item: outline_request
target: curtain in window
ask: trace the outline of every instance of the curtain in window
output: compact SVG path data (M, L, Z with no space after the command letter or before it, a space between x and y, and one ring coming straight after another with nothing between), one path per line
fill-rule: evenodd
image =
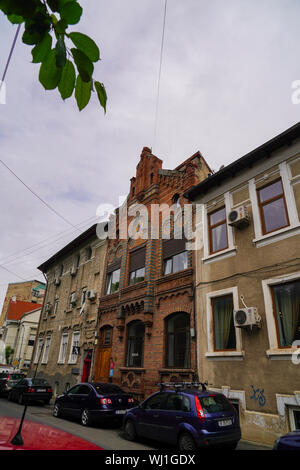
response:
M218 350L235 349L235 337L234 341L230 341L231 332L232 328L233 316L233 309L232 296L228 296L217 299L213 299L214 328L215 349Z
M293 283L289 283L274 287L274 298L277 321L281 346L291 346L293 342L298 336L298 329L300 325L300 282Z

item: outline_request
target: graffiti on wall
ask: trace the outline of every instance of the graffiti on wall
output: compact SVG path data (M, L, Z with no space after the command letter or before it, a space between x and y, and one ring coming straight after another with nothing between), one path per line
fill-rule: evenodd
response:
M251 397L250 398L257 402L258 402L259 406L265 406L266 402L266 399L264 395L264 389L258 389L260 388L255 389L253 385L251 385L253 393Z

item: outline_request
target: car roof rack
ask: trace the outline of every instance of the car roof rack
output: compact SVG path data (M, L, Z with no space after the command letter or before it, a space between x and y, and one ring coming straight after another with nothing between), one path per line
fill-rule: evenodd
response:
M198 382L165 382L157 383L156 385L160 387L160 391L162 392L165 388L174 388L176 392L180 390L181 389L188 388L197 388L201 386L203 392L207 390L208 381L204 382L196 381Z

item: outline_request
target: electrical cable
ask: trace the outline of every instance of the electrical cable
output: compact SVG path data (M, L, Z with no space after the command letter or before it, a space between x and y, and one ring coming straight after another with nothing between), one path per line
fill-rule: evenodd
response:
M163 24L162 37L161 44L160 59L157 90L156 105L155 112L154 129L153 146L153 150L156 146L156 138L157 130L158 114L159 100L160 90L161 74L162 68L163 52L164 46L165 28L166 20L167 4L167 0L165 0L164 15Z
M1 90L2 84L4 83L5 77L10 63L11 59L15 46L16 42L21 26L21 24L19 24L16 31L15 35L10 51L6 65L4 71L0 85L0 92Z
M19 182L23 185L37 198L50 210L54 213L65 222L77 230L81 232L81 230L79 229L72 223L68 220L55 209L43 199L33 190L12 170L8 167L8 166L4 161L0 159L0 163L14 176L17 178Z

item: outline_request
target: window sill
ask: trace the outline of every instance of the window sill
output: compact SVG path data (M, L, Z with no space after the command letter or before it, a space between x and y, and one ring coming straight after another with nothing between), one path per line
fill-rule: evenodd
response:
M164 369L160 369L157 371L161 374L165 374L180 373L186 373L186 374L190 373L194 373L195 371L194 369L188 368L162 368Z
M287 227L280 229L275 232L270 233L256 238L253 241L257 248L273 243L292 236L300 234L300 224L295 225Z
M226 249L220 252L213 254L209 255L201 260L204 264L209 264L218 261L222 260L235 255L237 251L237 249L235 246Z
M266 351L266 354L269 359L274 360L291 360L294 353L300 353L300 349L298 348L284 348L282 349L271 349Z
M210 360L242 360L245 356L245 352L243 351L220 351L218 352L209 352L205 354L205 357Z
M187 269L164 275L158 279L156 280L156 284L167 282L174 279L185 277L189 276L193 274L193 268L188 267Z
M128 371L137 372L145 372L146 370L146 369L142 367L127 366L125 367L120 367L119 370L125 372L130 372Z

